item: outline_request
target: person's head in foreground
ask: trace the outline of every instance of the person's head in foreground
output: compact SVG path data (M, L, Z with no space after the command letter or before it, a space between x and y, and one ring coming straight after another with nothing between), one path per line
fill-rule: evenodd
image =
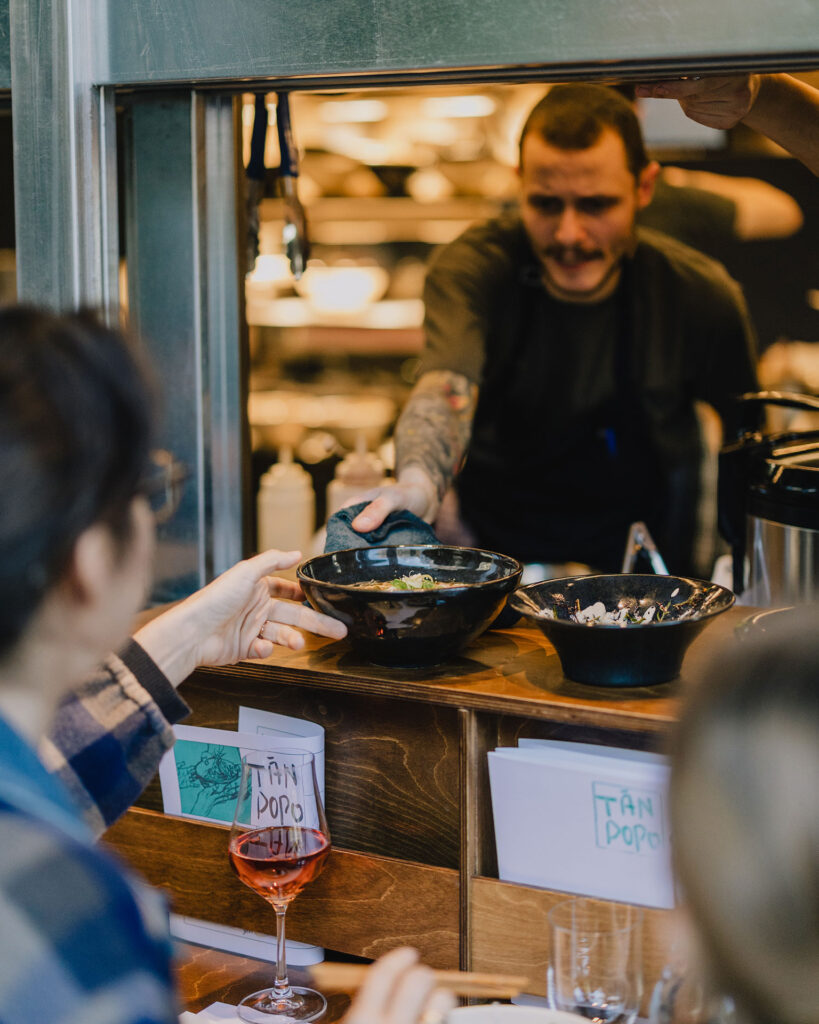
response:
M743 1021L806 1024L819 1020L819 698L819 609L814 606L787 615L757 638L734 644L714 660L683 714L678 731L672 774L671 808L675 865L702 949L703 959L715 985L733 998Z
M520 139L521 216L528 236L542 267L544 284L552 296L567 302L599 302L612 293L619 281L622 259L634 250L636 213L650 202L659 165L648 159L638 119L630 103L615 90L595 84L555 85L528 115Z
M27 307L0 309L0 555L0 668L30 663L32 651L59 650L61 684L80 680L95 667L102 653L123 640L146 595L153 551L153 521L143 489L150 461L153 400L142 369L122 338L88 314L57 315Z

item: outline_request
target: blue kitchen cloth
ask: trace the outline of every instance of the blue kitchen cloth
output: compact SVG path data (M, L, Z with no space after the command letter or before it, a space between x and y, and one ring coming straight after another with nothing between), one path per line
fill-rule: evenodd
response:
M362 533L353 530L351 522L370 502L363 501L357 504L343 508L329 518L326 528L325 553L338 550L385 545L439 545L440 543L431 526L413 513L407 510L402 510L390 513L381 525L373 530Z
M407 509L390 513L381 525L373 530L362 533L355 531L350 524L369 502L363 501L357 504L343 508L329 517L326 528L325 553L346 549L385 545L437 545L441 543L430 525ZM489 628L503 628L513 625L521 616L506 604Z

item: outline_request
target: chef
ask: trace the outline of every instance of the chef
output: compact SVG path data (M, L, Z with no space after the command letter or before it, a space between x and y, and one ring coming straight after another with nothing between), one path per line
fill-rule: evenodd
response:
M529 114L520 139L520 211L470 228L434 255L425 284L425 345L419 377L395 429L397 485L378 491L352 524L360 532L372 531L391 512L405 507L436 526L441 540L479 545L537 563L579 562L603 572L619 570L630 522L645 520L672 573L690 572L696 531L701 449L695 401L708 402L732 430L734 396L755 388L755 340L741 290L719 263L660 233L635 227L636 216L650 201L659 165L648 159L638 120L627 100L603 85L554 86Z

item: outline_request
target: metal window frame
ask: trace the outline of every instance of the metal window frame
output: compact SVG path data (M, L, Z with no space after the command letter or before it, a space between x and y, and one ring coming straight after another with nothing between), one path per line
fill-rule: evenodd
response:
M127 178L129 246L137 244L129 288L135 324L145 332L161 379L172 382L165 404L174 403L174 420L165 441L194 467L190 496L162 541L159 564L161 596L178 596L204 583L243 554L244 359L237 208L234 201L241 176L236 161L233 93L254 88L324 89L451 82L640 78L730 70L805 70L819 67L819 0L798 0L774 10L767 0L477 0L299 0L0 0L0 89L12 89L18 290L19 298L62 309L91 304L113 321L118 311L118 208L116 96L127 93L132 110L144 112L160 101L149 90L166 89L169 124L179 124L180 108L186 109L190 127L161 153L139 144L129 155L129 174L149 175L171 160L179 207L163 222L148 202L136 204ZM146 288L157 261L178 242L178 230L186 234L191 260L168 260L162 296ZM172 368L184 365L181 388Z

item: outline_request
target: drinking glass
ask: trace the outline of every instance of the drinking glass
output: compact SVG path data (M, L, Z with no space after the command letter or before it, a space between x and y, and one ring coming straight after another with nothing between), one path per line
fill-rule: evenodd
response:
M238 1018L251 1024L272 1024L276 1021L310 1021L320 1017L326 1010L326 1001L321 994L311 989L291 986L288 980L285 953L285 914L288 905L304 887L321 873L330 851L330 839L316 778L314 760L312 753L294 750L253 750L242 748L242 770L229 844L230 861L239 879L271 904L276 914L277 956L276 977L272 987L255 992L243 999L237 1008Z
M709 983L696 968L673 958L664 968L651 993L648 1017L649 1024L735 1024L736 1017L734 1003L729 997L714 991Z
M577 898L558 903L549 913L551 955L547 975L548 998L550 1007L578 1014L598 1024L633 1024L638 1012L642 996L641 942L642 934L642 911L638 908L621 904L604 904L589 899Z

